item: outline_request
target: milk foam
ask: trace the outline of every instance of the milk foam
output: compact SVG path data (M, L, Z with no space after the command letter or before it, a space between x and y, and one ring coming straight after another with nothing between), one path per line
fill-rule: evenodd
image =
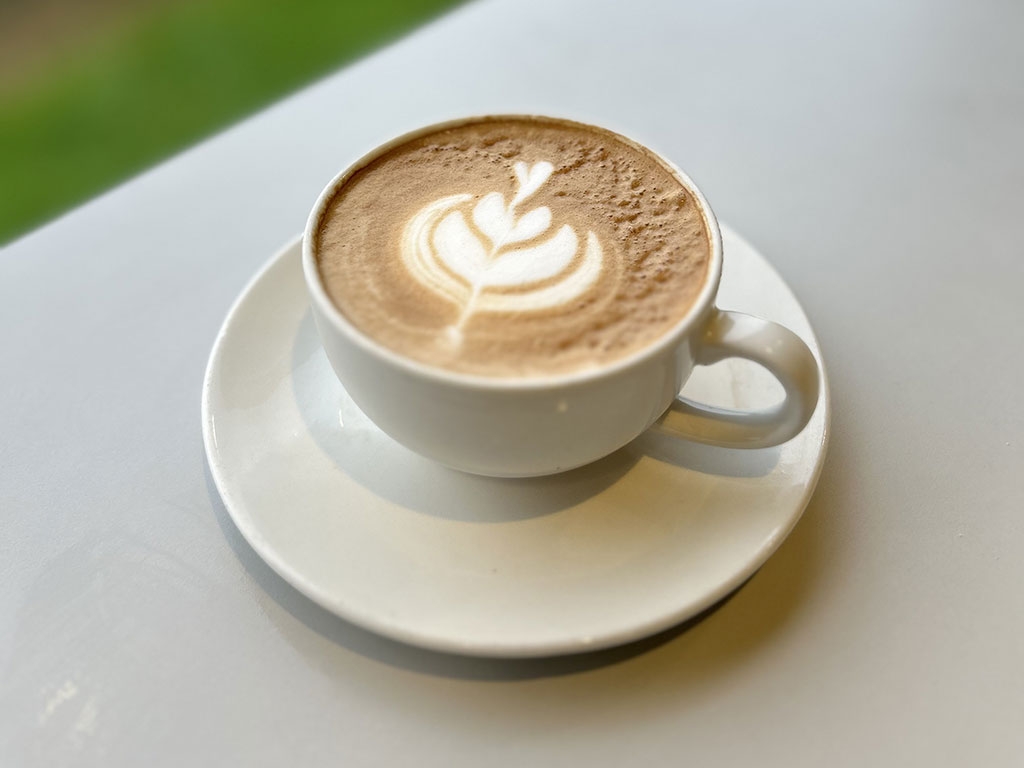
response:
M434 293L452 302L460 312L452 328L458 332L475 312L530 312L564 305L585 293L600 275L604 253L594 232L586 232L583 259L575 263L581 240L572 226L563 223L550 237L530 245L551 229L553 218L548 206L537 207L520 215L516 210L550 178L555 166L544 160L529 166L523 161L514 165L518 188L507 205L501 192L488 192L472 209L468 220L463 209L474 197L469 194L450 195L425 205L406 225L401 242L401 256L411 276ZM462 339L459 333L447 333L447 337L456 342ZM490 290L497 288L514 288L516 292Z

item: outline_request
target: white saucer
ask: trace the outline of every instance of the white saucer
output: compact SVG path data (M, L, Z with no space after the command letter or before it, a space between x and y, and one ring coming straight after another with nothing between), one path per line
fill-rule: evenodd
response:
M438 650L475 655L522 657L580 652L624 643L672 626L710 606L741 585L773 553L800 517L817 481L828 439L829 402L823 374L821 402L804 433L780 448L744 452L696 445L650 432L598 463L560 475L530 479L487 479L435 466L386 437L354 406L331 371L312 324L302 275L299 240L294 240L271 260L244 290L230 312L212 349L204 383L202 409L205 447L212 474L231 518L257 553L291 585L327 609L356 624L398 640ZM778 320L798 333L822 361L807 318L781 278L751 246L723 227L726 258L718 305ZM747 408L768 405L782 391L764 370L744 361L731 360L696 371L684 391L688 396L720 406Z

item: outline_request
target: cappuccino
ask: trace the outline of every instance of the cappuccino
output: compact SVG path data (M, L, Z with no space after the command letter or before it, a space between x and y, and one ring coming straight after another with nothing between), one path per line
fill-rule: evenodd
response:
M548 118L483 118L420 135L394 146L343 179L323 209L312 246L321 280L329 299L356 329L395 353L437 368L491 377L533 377L574 372L607 365L657 342L687 314L706 282L711 251L709 226L697 200L671 169L654 155L610 131Z

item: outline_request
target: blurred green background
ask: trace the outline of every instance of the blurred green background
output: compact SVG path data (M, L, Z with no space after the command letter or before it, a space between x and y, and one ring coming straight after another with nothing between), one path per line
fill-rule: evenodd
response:
M271 0L0 0L0 243L4 243L146 167L307 82L429 20L461 0L297 0L291 3Z

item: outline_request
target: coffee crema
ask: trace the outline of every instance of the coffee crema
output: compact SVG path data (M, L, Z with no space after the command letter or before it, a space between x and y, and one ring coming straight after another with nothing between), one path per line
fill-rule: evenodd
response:
M317 228L314 250L325 293L359 331L402 356L446 370L493 377L529 377L576 372L606 365L653 344L686 315L706 281L711 250L707 224L693 195L661 160L612 132L552 118L481 118L413 138L384 152L344 180L326 205Z

